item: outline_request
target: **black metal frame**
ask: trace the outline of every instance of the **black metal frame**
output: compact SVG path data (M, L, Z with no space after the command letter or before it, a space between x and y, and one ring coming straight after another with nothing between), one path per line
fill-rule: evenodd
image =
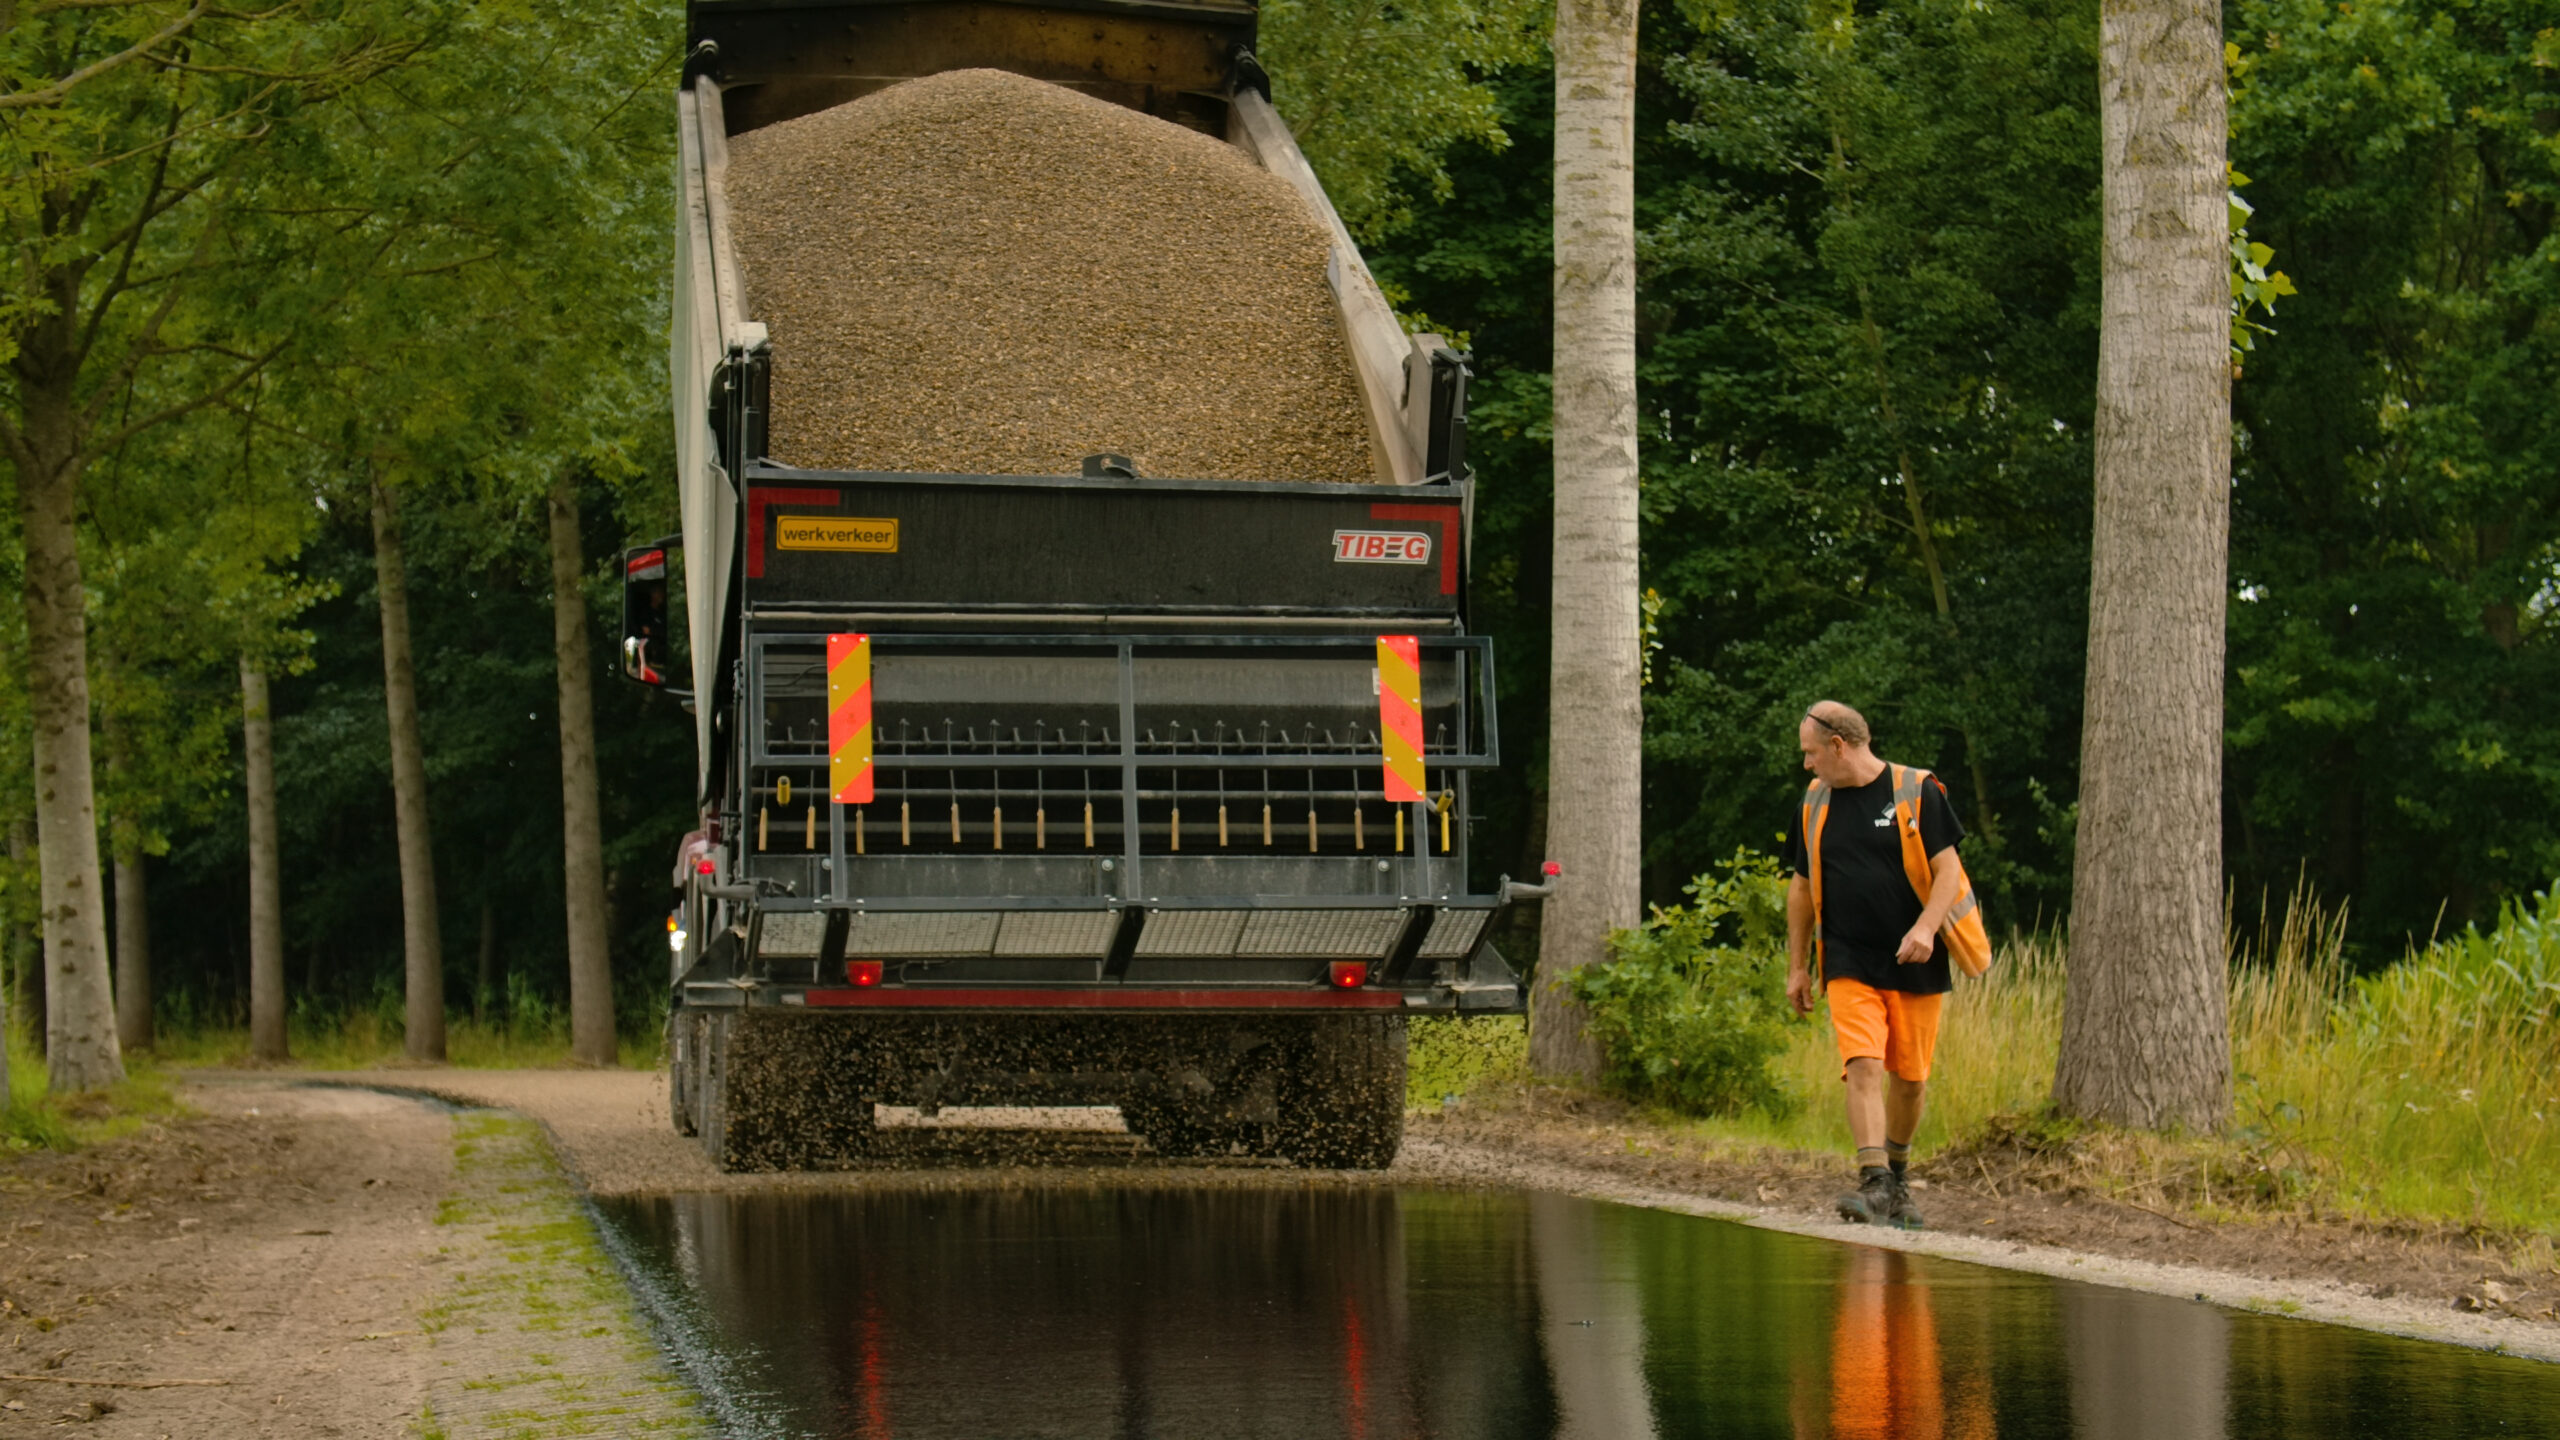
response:
M1371 753L1141 752L1135 739L1136 661L1142 650L1337 650L1357 654L1375 646L1370 636L969 636L873 634L874 649L1076 649L1114 652L1119 682L1120 739L1106 752L893 755L875 751L875 771L978 769L1116 771L1123 816L1136 816L1140 801L1185 797L1143 784L1144 772L1175 770L1251 771L1354 768ZM1121 823L1118 850L1089 857L1117 870L1110 893L1087 896L855 896L845 886L851 871L844 804L827 805L826 894L765 899L759 907L777 912L850 909L905 912L1004 909L1118 909L1140 903L1150 909L1378 909L1384 904L1493 909L1499 897L1447 893L1432 883L1431 867L1456 868L1463 888L1463 861L1455 854L1433 859L1427 837L1436 806L1427 800L1403 803L1414 843L1406 855L1378 854L1377 861L1401 870L1396 894L1303 894L1154 895L1144 883L1147 866L1184 861L1147 848L1144 823ZM1418 642L1426 650L1470 656L1473 685L1460 691L1461 734L1479 719L1482 746L1425 756L1430 767L1462 772L1453 802L1462 829L1466 805L1462 773L1499 764L1490 637L1426 636ZM776 646L823 646L823 632L756 633L749 637L745 706L746 744L736 811L741 832L760 792L755 771L825 764L825 756L770 751L761 721L766 697L764 652ZM1245 867L1257 863L1257 851L1218 856L1222 863ZM757 863L739 835L741 870L752 875ZM981 861L978 856L936 857L956 866ZM949 787L935 787L930 794L957 793Z
M1134 741L1136 704L1134 666L1138 651L1168 649L1225 650L1273 649L1370 651L1376 638L1368 635L985 635L872 632L874 653L901 649L1071 649L1115 651L1120 677L1121 750L1109 755L1023 753L991 750L983 754L924 756L911 761L879 752L874 763L883 768L951 768L955 757L964 769L1105 769L1117 764L1132 769L1243 769L1304 768L1309 763L1374 754L1369 750L1277 752L1137 752ZM1461 695L1461 723L1481 727L1482 747L1457 753L1425 751L1431 768L1492 769L1500 765L1491 637L1424 634L1417 641L1423 651L1470 655L1474 696ZM757 768L823 762L825 755L784 755L769 751L760 723L766 698L763 652L780 645L823 647L828 632L759 631L750 635L746 708L752 730L747 749L748 764Z

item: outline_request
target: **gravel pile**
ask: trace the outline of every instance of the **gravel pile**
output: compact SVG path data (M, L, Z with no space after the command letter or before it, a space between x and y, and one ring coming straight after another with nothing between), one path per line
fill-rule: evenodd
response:
M727 194L751 315L770 326L774 353L771 430L776 460L805 467L1071 475L1087 453L1125 453L1144 476L1365 483L1375 478L1360 399L1325 274L1329 235L1293 189L1224 142L1064 88L993 70L964 70L906 82L833 109L749 132L732 140Z

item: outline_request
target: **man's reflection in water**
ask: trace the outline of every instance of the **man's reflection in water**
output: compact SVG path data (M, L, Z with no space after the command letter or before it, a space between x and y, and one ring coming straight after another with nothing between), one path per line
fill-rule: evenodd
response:
M1909 1258L1900 1252L1855 1247L1844 1270L1832 1337L1830 1440L1937 1440L1945 1433L1941 1394L1941 1360L1929 1289L1908 1274Z
M2063 1285L2057 1294L2067 1352L2075 1436L2082 1440L2215 1440L2228 1432L2229 1319L2220 1309L2196 1302L2085 1285Z
M1799 1369L1795 1427L1801 1440L1989 1440L1997 1434L1987 1361L1982 1354L1964 1355L1951 1367L1941 1347L1935 1301L1921 1264L1899 1251L1852 1246L1842 1267L1831 1335L1827 1378L1809 1366ZM1828 1407L1807 1403L1825 1377Z

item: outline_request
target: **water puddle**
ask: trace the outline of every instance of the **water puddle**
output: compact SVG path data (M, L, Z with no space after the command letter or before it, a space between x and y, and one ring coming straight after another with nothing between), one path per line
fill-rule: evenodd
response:
M2549 1434L2560 1411L2560 1367L2017 1273L1555 1195L1414 1190L994 1188L661 1197L600 1203L610 1233L730 1435L1002 1440L1018 1437L1295 1437L1631 1440L1646 1436L1890 1440L2460 1437Z

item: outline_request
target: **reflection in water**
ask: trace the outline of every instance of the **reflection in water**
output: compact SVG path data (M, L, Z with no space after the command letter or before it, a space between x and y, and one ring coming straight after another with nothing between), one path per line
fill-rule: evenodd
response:
M1641 1289L1631 1251L1603 1243L1601 1209L1572 1197L1540 1192L1527 1197L1544 1347L1559 1410L1557 1440L1649 1440L1656 1433L1644 1372L1645 1333Z
M1931 1287L1921 1264L1902 1252L1854 1247L1842 1267L1829 1364L1828 1440L1988 1440L1997 1433L1983 1355L1965 1350L1951 1356L1941 1349Z
M2025 1437L2365 1437L2543 1433L2560 1406L2560 1369L2019 1274L1557 1196L1432 1191L1095 1188L698 1195L605 1204L607 1222L730 1435L995 1440L1011 1437L1306 1437L1620 1440L1755 1437L1780 1440L2021 1440Z
M2220 1437L2227 1432L2230 1323L2225 1311L2169 1298L2071 1286L2061 1292L2061 1314L2072 1379L2072 1409L2078 1435L2088 1440L2183 1440L2187 1437Z

